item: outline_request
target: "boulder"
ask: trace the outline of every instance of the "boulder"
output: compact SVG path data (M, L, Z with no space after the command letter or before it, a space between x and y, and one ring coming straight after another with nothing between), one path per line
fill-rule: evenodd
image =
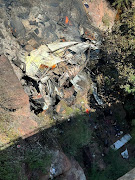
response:
M50 173L47 175L42 174L39 179L40 180L47 180L50 178L48 177L54 178L59 176L65 173L71 169L71 163L67 156L61 151L57 150L53 150L52 152L53 158L52 157L53 161L50 168Z
M15 18L11 19L10 23L11 29L13 36L17 37L17 38L21 36L22 37L24 37L26 32L25 28L20 19L18 18Z
M0 82L1 90L1 94L3 91L3 96L1 96L1 102L2 100L6 103L3 103L3 108L10 110L8 111L17 110L23 108L25 106L27 106L29 109L29 99L27 95L25 94L23 89L20 83L15 74L11 65L9 61L4 55L0 56L0 66L1 84Z
M76 160L71 160L71 167L69 171L68 171L64 174L62 174L64 175L58 178L60 180L86 180L86 178L83 170L78 163L79 162L74 161Z
M51 179L55 178L57 180L86 180L86 178L84 174L84 172L82 168L80 166L76 161L72 159L73 160L69 160L69 158L61 151L57 150L53 152L53 163L51 165L50 172L51 173L47 175L43 175L38 179L41 180L48 180L50 176Z
M25 93L17 77L14 72L12 67L8 59L3 55L1 56L0 57L0 76L1 74L0 83L0 95L1 93L0 100L0 118L1 120L0 137L2 137L0 140L0 145L4 146L6 144L4 143L9 143L14 140L18 137L25 137L29 136L35 132L38 126L36 121L35 120L37 119L35 115L30 112L29 103L29 99L27 95Z
M115 18L116 14L116 10L115 10L110 7L108 2L103 0L98 0L92 1L86 0L85 2L83 1L85 9L88 15L92 21L92 23L93 25L101 30L107 30L108 28L111 29L114 23ZM87 6L85 5L86 3L87 5Z

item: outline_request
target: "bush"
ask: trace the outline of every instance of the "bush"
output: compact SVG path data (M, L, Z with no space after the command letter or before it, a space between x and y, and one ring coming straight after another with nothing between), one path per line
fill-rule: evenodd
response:
M42 173L46 173L47 172L47 168L50 167L52 157L50 153L46 152L46 150L40 147L35 147L35 149L31 149L26 147L24 149L26 150L21 149L22 147L20 149L16 149L16 146L14 146L0 152L0 179L3 180L19 180L17 179L23 180L27 180L24 168L24 164L26 163L27 164L29 169L32 171L34 170L34 171L38 170L44 172ZM35 179L37 180L37 178Z
M40 170L44 173L47 173L47 168L50 167L51 163L52 156L46 152L41 150L42 149L34 149L36 150L28 151L25 156L25 161L28 165L31 170Z
M98 170L95 165L91 170L89 177L90 177L90 180L115 180L124 175L125 174L135 166L135 162L134 162L131 160L127 161L123 159L122 158L120 155L119 151L116 151L110 150L109 154L104 158L105 163L107 164L107 169L106 167L105 171L98 171Z
M21 168L20 161L19 163L10 151L3 151L5 152L0 152L0 179L5 180L18 180L19 178L19 174L21 170Z
M62 130L64 132L63 135L58 137L59 140L62 145L63 150L69 154L73 156L77 156L76 155L81 147L82 148L85 144L86 145L90 142L91 138L91 132L88 123L85 119L88 119L88 115L87 117L83 115L77 115L72 122L66 123L63 125Z
M131 141L134 145L135 143L135 119L132 119L132 123L131 126L132 124L132 129L131 133L132 139Z

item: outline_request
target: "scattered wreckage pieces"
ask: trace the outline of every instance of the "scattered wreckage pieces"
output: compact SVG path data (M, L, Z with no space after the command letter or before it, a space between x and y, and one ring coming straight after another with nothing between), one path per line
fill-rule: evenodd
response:
M90 44L83 42L85 43L80 43L70 47L68 49L76 53L84 53L90 46Z
M87 87L88 78L85 72L80 72L82 73L77 73L79 74L75 76L71 81L71 83L72 83L74 87L76 92L80 92L85 91L86 87L87 89L86 85Z
M99 98L97 92L97 88L94 82L92 85L92 87L93 95L98 104L99 105L103 105L103 101Z
M48 79L46 86L41 83L39 83L39 89L42 96L44 100L44 105L42 109L44 110L48 109L49 106L54 104L54 100L53 96L54 92L54 88L52 82L49 80Z
M29 55L26 58L26 74L30 77L34 79L38 79L36 78L36 74L37 76L41 76L43 74L45 69L49 67L49 68L53 68L54 66L55 65L60 62L63 61L60 57L56 56L53 56L55 55L49 53L49 50L47 46L45 45L41 45L38 49L31 51ZM37 75L37 73L41 74L41 75Z
M60 87L63 86L64 82L65 83L68 78L72 79L73 78L82 70L82 67L80 66L75 66L69 69L67 69L67 71L60 77L58 81L59 81L59 85Z
M72 42L56 42L54 43L46 45L41 45L38 49L31 51L29 55L27 56L26 57L26 74L30 77L37 80L37 78L43 75L47 67L48 68L52 68L52 69L56 67L56 64L61 63L59 62L65 61L69 59L72 59L74 55L71 52L71 54L68 51L68 54L66 58L66 54L64 58L65 47L69 47L66 49L70 49L77 53L80 53L85 51L89 48L89 44L85 43ZM79 57L78 60L79 61L80 61ZM72 48L70 47L71 45L72 47ZM71 55L69 57L69 54ZM77 43L77 47L76 45Z
M126 150L121 153L121 154L124 159L128 159L129 157L128 150L126 148Z
M63 48L68 47L79 43L77 42L53 42L55 43L47 44L48 47L51 51L52 52L56 51Z
M130 134L125 134L127 135L124 135L121 139L117 141L113 144L111 146L112 149L117 150L121 148L123 146L130 140L131 140L132 136L131 138Z

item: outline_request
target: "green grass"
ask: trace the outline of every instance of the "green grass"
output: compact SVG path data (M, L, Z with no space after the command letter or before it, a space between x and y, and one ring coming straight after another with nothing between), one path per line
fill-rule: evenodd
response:
M25 159L25 163L28 163L28 165L31 171L32 170L40 170L44 173L46 174L47 172L47 168L50 167L51 163L52 156L46 152L41 150L42 149L34 149L36 150L28 151L26 154Z
M2 180L18 180L20 171L21 171L21 166L19 161L17 161L17 160L14 155L13 155L11 150L8 151L0 152L0 178L2 178Z
M79 149L86 145L90 142L91 138L91 131L89 127L88 123L86 119L88 119L88 116L86 115L76 115L74 119L72 122L66 123L63 124L62 129L64 133L62 135L58 136L58 139L60 143L61 144L64 151L65 152L73 156L76 156L77 152L78 154Z
M125 174L135 166L135 161L134 163L133 159L130 159L127 161L121 158L119 151L116 151L110 150L109 154L104 158L104 160L107 165L106 169L103 171L98 171L97 167L95 166L93 166L89 174L88 180L90 179L91 180L117 180L117 179Z
M24 165L26 165L28 166L27 170L28 170L31 172L38 172L36 171L42 172L45 174L47 173L49 166L50 168L52 158L51 154L44 149L40 147L36 147L31 149L30 147L21 146L20 149L17 149L16 145L1 151L0 152L0 179L3 180L27 180L27 178L25 172ZM38 174L35 178L38 180Z

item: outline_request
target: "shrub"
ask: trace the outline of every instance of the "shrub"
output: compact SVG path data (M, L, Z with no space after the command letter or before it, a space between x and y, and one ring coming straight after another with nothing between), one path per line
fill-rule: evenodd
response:
M51 163L52 156L50 156L52 155L48 153L44 151L43 151L40 149L36 149L31 151L26 152L25 158L25 162L28 163L29 168L32 170L40 170L44 173L47 173L47 168L50 167Z
M66 152L71 155L75 157L79 150L79 149L86 145L90 142L91 138L91 133L90 129L88 125L88 122L84 119L88 118L87 119L89 118L83 115L77 115L74 120L70 123L65 123L65 125L63 125L62 130L64 131L63 135L58 137L59 140L62 145L64 152Z
M130 159L127 163L127 161L123 159L122 158L119 152L120 151L115 151L111 150L110 151L107 156L105 156L104 160L107 165L107 168L103 171L98 171L98 170L95 165L91 170L89 177L90 177L90 180L109 180L107 179L111 180L115 180L122 176L135 166L135 162L131 160Z

